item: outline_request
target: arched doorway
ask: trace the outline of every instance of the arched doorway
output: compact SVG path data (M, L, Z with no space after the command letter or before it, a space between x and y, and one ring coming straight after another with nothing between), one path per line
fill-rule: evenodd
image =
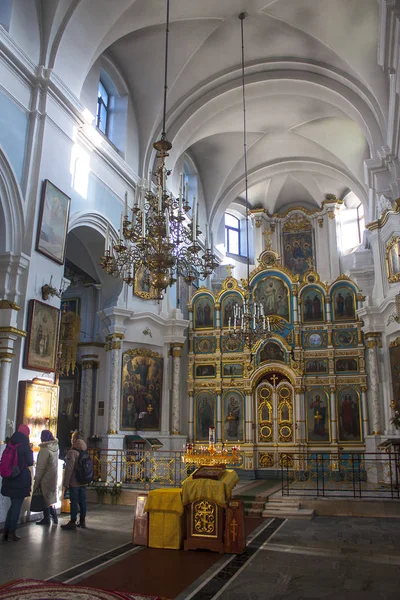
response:
M258 384L255 394L257 422L257 443L278 444L286 444L294 441L294 424L295 420L294 401L294 389L291 383L287 377L278 372L269 375Z

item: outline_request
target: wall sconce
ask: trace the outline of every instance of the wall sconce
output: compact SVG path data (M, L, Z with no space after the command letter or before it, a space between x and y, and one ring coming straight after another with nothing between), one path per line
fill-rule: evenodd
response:
M56 288L52 286L52 280L53 276L51 276L49 284L44 284L41 289L42 297L42 299L47 301L49 297L57 296L59 298L61 297L62 291L60 287L60 289L56 289Z

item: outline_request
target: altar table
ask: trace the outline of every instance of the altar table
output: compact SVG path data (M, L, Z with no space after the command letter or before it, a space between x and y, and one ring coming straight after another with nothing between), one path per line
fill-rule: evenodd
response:
M179 488L162 488L164 489L151 490L148 495L144 510L149 513L149 539L148 546L154 548L180 549L182 545L184 534L184 509L182 501L182 490Z

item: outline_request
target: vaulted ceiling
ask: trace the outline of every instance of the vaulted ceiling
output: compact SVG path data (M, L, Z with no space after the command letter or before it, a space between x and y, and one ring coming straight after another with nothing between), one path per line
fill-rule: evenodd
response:
M271 212L279 211L293 204L317 208L328 192L341 197L350 189L366 204L368 197L363 171L365 159L375 155L384 142L388 102L388 85L383 71L377 64L379 4L374 0L171 0L168 73L167 136L174 145L168 162L172 169L186 152L197 167L208 218L217 223L226 208L242 196L245 189L243 151L243 111L241 81L241 45L239 12L246 11L244 27L249 199L252 205L263 206ZM117 65L129 89L138 125L141 175L145 175L154 157L152 143L160 136L162 113L166 0L42 0L42 56L78 97L92 65L105 52Z

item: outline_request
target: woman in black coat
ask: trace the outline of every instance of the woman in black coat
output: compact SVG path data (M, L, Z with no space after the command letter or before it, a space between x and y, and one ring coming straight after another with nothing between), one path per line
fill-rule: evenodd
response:
M32 479L29 467L33 465L33 453L30 446L29 440L30 428L23 424L19 426L18 431L13 434L10 440L11 445L19 444L17 449L18 457L18 465L21 472L15 477L7 477L2 479L1 495L11 498L11 505L7 514L2 538L4 542L10 537L13 541L17 541L21 538L15 533L17 527L20 513L24 498L30 496Z

